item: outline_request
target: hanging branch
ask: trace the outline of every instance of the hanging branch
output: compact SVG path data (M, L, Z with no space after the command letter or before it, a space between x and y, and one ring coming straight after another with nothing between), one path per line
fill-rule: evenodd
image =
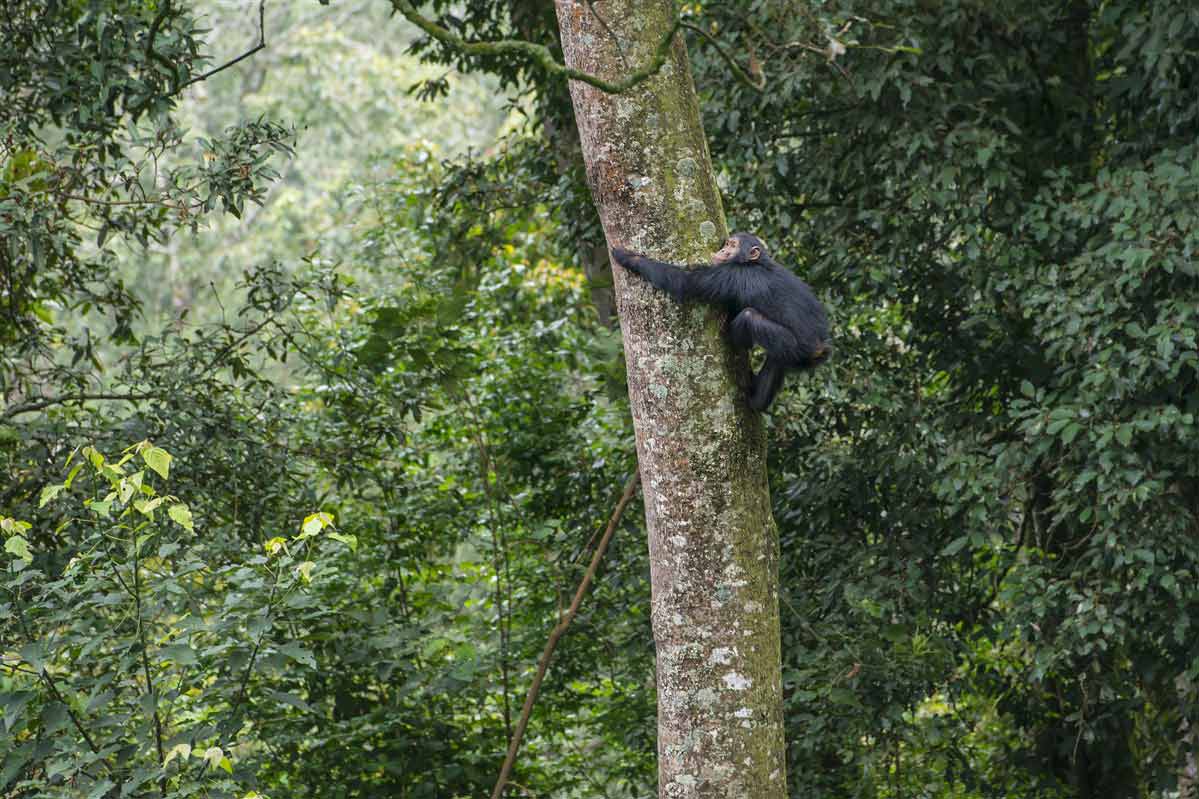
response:
M466 55L517 55L535 63L551 74L559 75L588 84L608 93L617 94L625 91L656 75L665 63L676 33L683 24L678 16L659 42L650 61L621 80L612 82L566 66L556 61L549 49L543 45L521 40L468 41L420 14L409 0L391 0L394 9L434 39Z
M491 796L494 799L500 798L506 786L536 699L551 658L559 640L564 634L577 612L582 600L594 577L599 563L605 552L627 504L632 500L639 482L639 471L634 471L626 483L622 494L610 518L604 534L596 548L588 568L577 589L569 608L552 630L539 660L536 672L525 699L515 731L512 735L506 757Z
M729 66L736 78L748 87L759 93L765 89L766 85L765 75L759 65L755 71L756 62L751 52L750 62L751 66L748 72L739 65L714 36L699 26L681 21L681 26L700 35L710 43Z
M259 7L259 41L254 47L229 61L181 84L175 91L177 92L193 84L204 80L234 65L256 53L266 47L264 18L265 12L265 0L260 0Z

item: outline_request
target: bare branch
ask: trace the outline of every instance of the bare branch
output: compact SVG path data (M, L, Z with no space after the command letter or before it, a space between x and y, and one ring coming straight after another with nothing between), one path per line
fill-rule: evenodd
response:
M175 91L177 92L193 84L204 80L234 65L256 53L266 47L264 18L265 12L265 0L260 0L259 7L259 41L254 47L229 61L181 84Z
M560 638L563 636L578 610L582 600L594 577L598 566L606 550L625 508L634 496L640 478L639 469L631 475L626 483L622 494L612 513L602 538L597 546L587 570L578 587L568 610L551 632L538 663L537 669L523 705L520 717L510 742L506 757L490 799L500 799L506 786L543 679L548 669L549 662Z

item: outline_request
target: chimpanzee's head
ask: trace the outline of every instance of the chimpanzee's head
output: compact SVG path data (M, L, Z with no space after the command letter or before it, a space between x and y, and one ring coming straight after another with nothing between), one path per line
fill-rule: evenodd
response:
M722 248L713 255L713 263L717 265L729 263L739 265L748 265L757 263L767 256L766 247L758 237L747 233L734 233L727 240Z

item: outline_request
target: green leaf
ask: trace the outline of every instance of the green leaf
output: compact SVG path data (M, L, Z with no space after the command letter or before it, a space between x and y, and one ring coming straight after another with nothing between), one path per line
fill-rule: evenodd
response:
M180 665L193 665L198 663L198 658L194 649L188 643L178 643L163 647L161 651L162 656Z
M90 698L85 707L86 711L90 713L97 709L105 706L115 697L115 693L109 689L101 692Z
M942 555L951 555L955 554L964 548L969 542L969 536L961 536L952 541L942 549Z
M165 500L165 497L155 497L154 499L148 500L143 500L139 499L134 501L134 507L141 513L152 519L154 510L158 508Z
M41 715L41 723L45 733L51 734L64 727L69 723L69 717L66 705L61 702L56 701L52 701L44 704Z
M190 757L192 750L191 744L185 743L180 743L173 746L166 754L163 765L169 764L174 758L178 757L185 761Z
M26 539L18 534L7 539L5 543L5 551L20 559L24 560L28 563L32 561L32 553Z
M307 538L315 535L328 526L333 525L333 515L323 512L318 512L309 515L303 520L302 527L301 537Z
M297 644L293 643L289 643L278 647L278 651L292 660L303 664L312 668L316 668L316 662L312 653L306 650Z
M221 762L225 757L223 750L219 747L214 746L209 748L203 753L202 757L210 766L215 767L219 766Z
M1045 430L1051 435L1055 435L1072 422L1072 418L1068 416L1059 416L1055 420L1051 414L1051 420Z
M16 723L21 717L27 704L35 697L35 693L31 691L19 691L8 693L0 693L0 708L3 708L3 717L5 730L12 731Z
M53 485L48 485L43 488L40 495L39 508L43 507L54 498L62 491L66 488L65 484L57 484Z
M305 712L311 712L312 709L310 705L300 698L292 694L278 691L268 690L268 695L280 702Z
M84 465L81 461L71 469L64 483L64 486L69 488L81 469L82 469Z
M178 524L186 529L190 532L194 532L193 518L190 510L186 504L182 503L177 503L168 507L167 512L169 517Z
M87 799L100 799L106 795L114 786L112 780L104 779L94 785L92 789L87 795Z
M22 534L32 528L31 523L14 519L10 517L0 517L0 530L6 533L13 534Z
M348 545L352 551L356 552L357 546L357 537L352 535L334 532L329 533L329 537L335 540L339 541Z
M151 446L142 451L142 456L144 461L148 467L161 476L164 480L168 478L170 465L172 457L167 451L155 446Z
M856 706L860 704L857 696L853 691L845 688L834 688L828 691L828 699L834 704Z
M45 663L45 653L42 645L37 642L32 642L20 648L19 652L22 660L29 664L33 671L40 673L44 669Z
M1123 446L1130 446L1133 429L1131 425L1124 424L1118 427L1115 434L1117 441Z
M91 446L88 446L83 449L83 453L95 469L98 470L104 465L105 461L103 454Z
M123 504L128 503L133 496L139 493L143 483L144 475L144 471L139 471L119 480L117 487L118 499Z

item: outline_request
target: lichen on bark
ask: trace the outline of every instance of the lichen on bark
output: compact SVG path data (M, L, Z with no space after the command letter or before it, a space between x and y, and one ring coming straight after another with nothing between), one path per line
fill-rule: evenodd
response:
M780 799L786 795L782 723L776 531L770 512L762 421L744 402L749 370L745 355L731 351L721 337L722 313L697 305L680 306L641 281L616 268L617 303L623 336L649 534L654 635L657 648L660 794L665 797L736 797ZM727 232L683 41L679 37L659 73L625 93L611 95L583 82L570 87L590 186L609 242L674 262L707 262ZM567 66L615 81L631 64L642 63L677 21L671 0L610 0L602 4L603 20L586 0L556 0Z

